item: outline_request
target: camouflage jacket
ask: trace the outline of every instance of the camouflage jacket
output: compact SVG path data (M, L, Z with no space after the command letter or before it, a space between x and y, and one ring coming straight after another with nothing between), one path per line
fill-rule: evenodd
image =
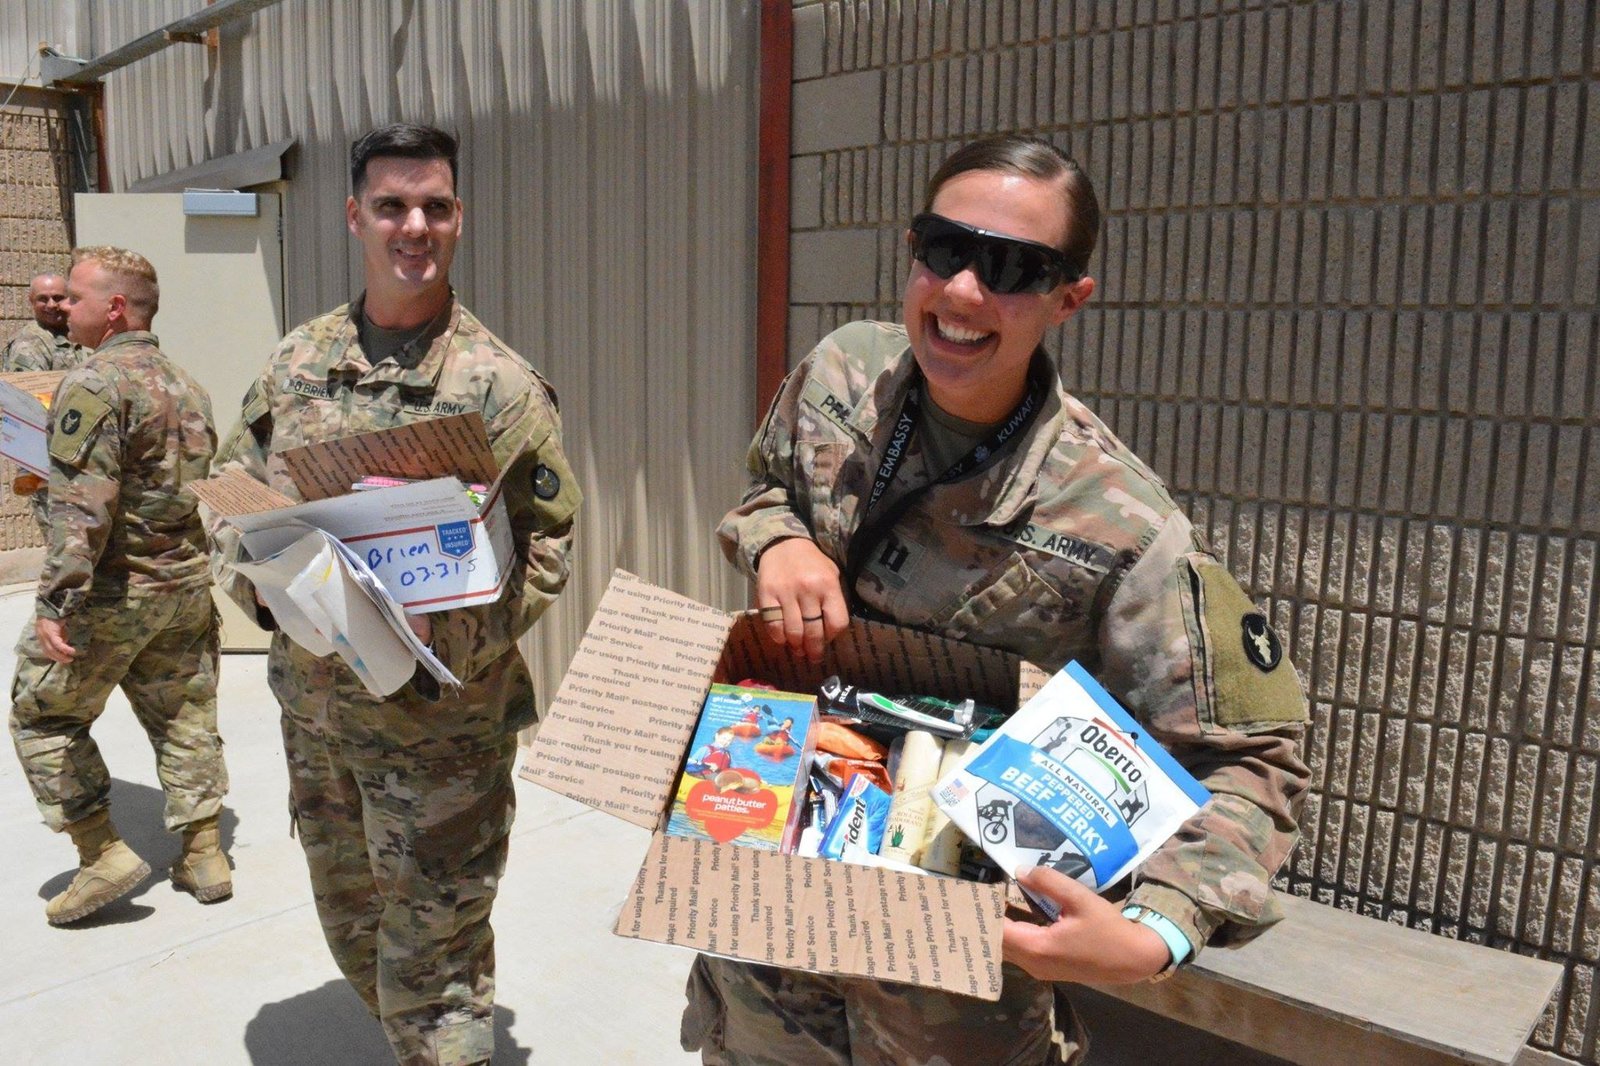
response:
M156 335L134 330L115 335L94 352L89 361L63 378L51 407L48 553L38 584L38 610L42 617L64 618L87 602L119 599L129 591L154 592L208 583L206 542L195 498L183 489L186 483L206 476L217 444L209 400L203 388L159 351Z
M284 339L244 398L241 419L220 450L217 470L241 470L294 500L301 497L278 454L293 447L468 411L481 411L495 458L504 472L503 488L517 553L504 595L492 603L429 614L435 652L466 685L444 705L408 685L384 701L372 696L337 656L319 659L276 633L269 661L270 681L284 708L309 730L334 733L353 752L413 751L422 757L490 746L533 718L533 691L516 643L566 585L574 517L581 495L562 450L556 396L549 384L453 299L416 342L375 366L368 364L358 337L360 299L300 326ZM249 583L225 565L238 555L237 537L225 528L214 528L214 572L218 582L246 611L270 627Z
M1275 920L1267 885L1297 840L1296 818L1310 774L1296 754L1308 713L1302 686L1268 625L1224 567L1211 555L1156 476L1086 407L1064 391L1052 370L1042 410L1008 448L964 478L926 489L867 556L853 590L860 605L893 621L1013 652L1051 671L1075 658L1091 671L1213 793L1213 800L1140 869L1129 902L1147 906L1182 928L1197 951L1222 922L1255 927ZM844 570L850 544L903 402L918 377L903 327L862 321L829 335L786 380L750 450L751 487L718 529L728 556L753 576L762 550L784 537L809 536ZM879 507L941 475L927 468L916 435Z
M90 354L88 350L72 342L65 335L57 336L35 322L27 325L10 339L0 360L0 370L7 372L38 371L67 371L82 365Z

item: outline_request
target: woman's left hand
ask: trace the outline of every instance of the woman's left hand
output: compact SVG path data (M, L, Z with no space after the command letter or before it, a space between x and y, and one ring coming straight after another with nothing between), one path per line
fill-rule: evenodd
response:
M1158 932L1122 916L1120 906L1109 901L1081 883L1047 867L1036 867L1017 877L1019 882L1036 894L1057 902L1061 912L1056 922L1043 926L1006 919L1003 934L1003 957L1039 980L1104 985L1129 984L1149 979L1165 969L1173 956Z

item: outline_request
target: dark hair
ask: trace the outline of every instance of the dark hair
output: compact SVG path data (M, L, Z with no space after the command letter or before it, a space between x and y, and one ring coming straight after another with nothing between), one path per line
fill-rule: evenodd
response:
M1080 276L1085 272L1097 240L1100 224L1100 207L1090 179L1078 164L1057 147L1039 138L1015 134L1003 134L972 141L958 149L943 162L928 183L923 210L930 211L938 191L957 175L971 171L1000 171L1046 181L1059 181L1063 190L1067 229L1065 241L1061 248L1071 269Z
M374 158L395 157L425 160L443 159L449 162L453 186L459 182L458 145L455 136L435 127L403 123L396 123L371 130L352 143L350 157L352 195L360 196L366 180L368 163Z

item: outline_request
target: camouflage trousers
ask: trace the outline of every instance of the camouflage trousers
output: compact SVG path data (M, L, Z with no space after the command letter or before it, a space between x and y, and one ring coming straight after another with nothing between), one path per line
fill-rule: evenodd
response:
M1081 1062L1088 1044L1065 997L1011 965L1005 967L1001 1000L993 1002L907 985L819 975L699 955L691 968L680 1042L686 1051L699 1050L707 1066L1058 1066Z
M494 957L490 913L505 866L515 802L511 773L516 747L514 736L496 748L426 761L407 758L403 751L384 759L347 757L336 740L304 729L286 714L282 720L293 813L307 861L317 910L329 948L341 971L383 1026L398 1061L406 1066L457 1066L488 1061L493 1054Z
M193 587L150 593L131 592L115 603L92 602L68 617L65 636L77 653L72 663L58 664L44 657L31 616L18 641L16 671L12 687L11 733L34 798L47 824L57 831L108 806L110 791L109 771L90 732L115 687L121 687L155 751L157 775L165 795L164 824L170 831L219 813L229 784L217 724L218 622L208 583Z

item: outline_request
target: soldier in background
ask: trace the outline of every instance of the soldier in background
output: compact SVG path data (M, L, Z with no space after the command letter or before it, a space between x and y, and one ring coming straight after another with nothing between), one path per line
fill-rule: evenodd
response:
M1296 814L1310 774L1296 755L1307 715L1304 691L1269 627L1148 468L1084 405L1067 393L1041 340L1078 311L1095 289L1085 270L1099 230L1099 208L1089 180L1077 166L1045 141L1009 135L968 144L942 164L907 235L912 267L903 292L903 325L855 322L826 337L785 382L750 450L752 484L719 529L726 552L755 582L771 638L815 660L854 612L1009 651L1054 671L1076 658L1212 792L1213 798L1135 873L1132 892L1118 904L1047 867L1021 873L1023 884L1060 905L1062 918L1048 925L1005 922L1003 996L997 1004L913 986L815 975L700 956L691 973L682 1042L709 1063L852 1063L1043 1064L1078 1060L1084 1052L1066 999L1054 996L1051 982L1124 983L1156 978L1191 959L1223 923L1257 927L1275 920L1267 885L1296 840Z
M36 275L30 282L29 301L35 320L12 336L0 357L0 372L39 371L68 371L82 364L91 350L72 341L67 333L67 283L61 275L47 272ZM44 540L48 540L47 524L48 516L44 479L23 470L13 480L12 489L16 496L31 496L31 508Z
M456 139L431 127L396 125L373 130L353 144L346 226L362 248L367 288L356 300L301 326L284 339L244 398L241 420L220 450L218 471L240 470L291 498L301 498L279 455L291 447L468 411L480 411L499 467L516 551L500 600L409 618L413 628L465 686L443 700L426 671L388 698L374 698L338 656L319 658L274 632L269 659L269 683L281 707L292 804L326 940L339 967L381 1024L400 1063L455 1066L488 1061L493 1053L493 937L488 918L504 869L515 798L512 777L517 731L534 720L533 682L516 643L565 586L578 490L562 451L555 395L547 383L457 301L448 276L464 213L456 192ZM238 556L237 537L224 527L215 529L217 580L269 630L275 626L249 584L225 565Z
M68 336L66 303L67 299L67 280L56 273L41 273L31 280L28 297L35 321L19 330L8 342L0 359L0 371L9 372L48 370L67 371L81 365L90 350L73 342Z
M103 245L75 250L69 286L69 333L94 355L61 382L52 409L49 541L32 620L18 642L10 732L45 823L72 836L81 866L67 889L46 903L46 917L53 925L78 921L136 888L150 873L150 867L119 838L109 818L110 779L90 730L114 687L121 686L156 752L158 776L165 794L164 824L183 835L183 852L171 870L174 885L209 903L231 895L231 871L221 848L218 821L228 784L216 719L218 637L203 528L185 483L205 476L217 442L205 390L163 354L149 329L160 298L155 271L142 255Z

